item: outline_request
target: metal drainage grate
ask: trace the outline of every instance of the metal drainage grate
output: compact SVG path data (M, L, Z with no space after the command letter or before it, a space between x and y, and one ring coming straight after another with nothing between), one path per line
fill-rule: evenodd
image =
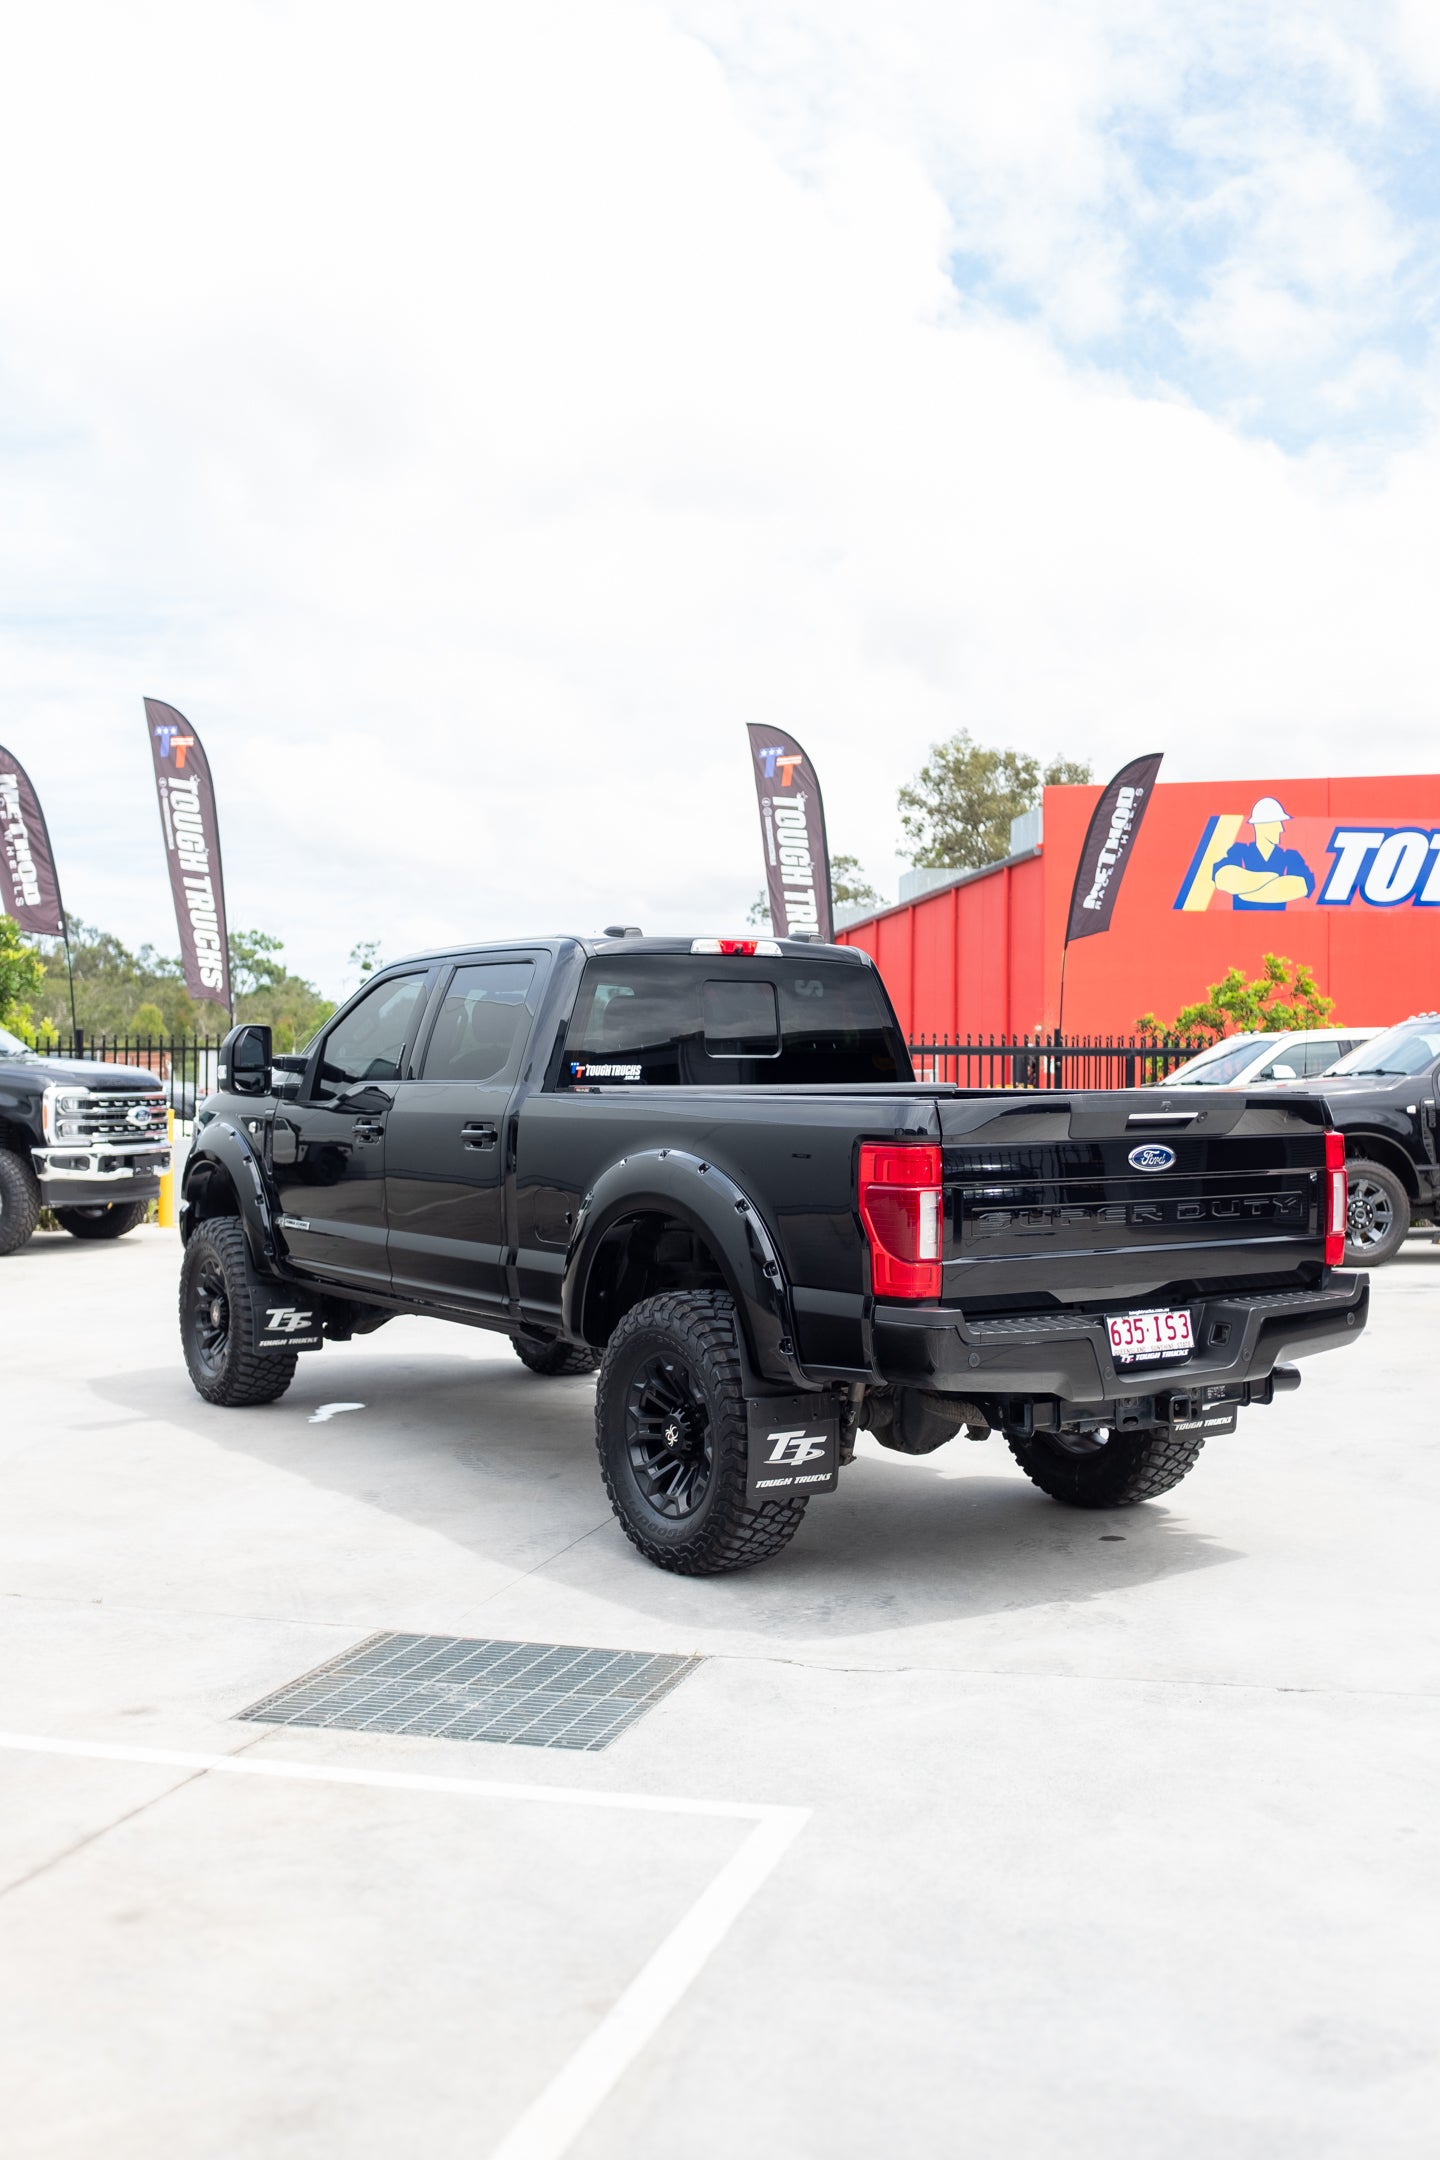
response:
M553 1748L596 1750L606 1747L702 1661L697 1658L546 1644L385 1632L374 1635L239 1713L244 1721L397 1733Z

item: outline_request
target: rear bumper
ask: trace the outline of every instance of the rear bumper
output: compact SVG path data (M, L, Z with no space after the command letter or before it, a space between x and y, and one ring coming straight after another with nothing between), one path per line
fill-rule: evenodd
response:
M1084 1406L1155 1393L1157 1387L1188 1389L1264 1379L1280 1363L1356 1341L1368 1318L1369 1277L1336 1269L1319 1289L1220 1295L1191 1301L1197 1351L1186 1359L1118 1365L1112 1357L1103 1315L1054 1313L968 1320L953 1308L876 1305L872 1324L873 1368L878 1382L970 1397L1052 1397Z

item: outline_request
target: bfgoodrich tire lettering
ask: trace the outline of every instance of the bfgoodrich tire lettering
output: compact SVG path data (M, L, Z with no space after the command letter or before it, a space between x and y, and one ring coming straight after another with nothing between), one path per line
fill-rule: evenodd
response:
M114 1240L125 1235L145 1221L149 1203L142 1201L101 1204L91 1207L69 1207L55 1209L56 1219L68 1233L80 1240Z
M1137 1433L1112 1433L1108 1440L1081 1448L1041 1434L1027 1441L1009 1438L1010 1451L1028 1478L1051 1497L1071 1506L1094 1509L1124 1508L1161 1495L1179 1483L1193 1467L1203 1447L1203 1440L1173 1438L1166 1427L1146 1428Z
M11 1254L28 1242L38 1223L40 1205L38 1185L28 1163L11 1150L0 1150L0 1256Z
M673 1291L644 1301L624 1316L612 1336L601 1363L596 1409L597 1445L603 1479L619 1522L636 1548L659 1567L686 1575L716 1574L748 1566L782 1551L804 1518L805 1500L772 1501L751 1507L746 1498L747 1419L733 1301L726 1293Z
M244 1232L235 1217L208 1219L197 1226L186 1247L181 1270L179 1300L181 1338L186 1364L196 1389L206 1401L228 1407L251 1406L275 1400L284 1393L293 1378L297 1357L295 1350L257 1350L249 1287L251 1274Z

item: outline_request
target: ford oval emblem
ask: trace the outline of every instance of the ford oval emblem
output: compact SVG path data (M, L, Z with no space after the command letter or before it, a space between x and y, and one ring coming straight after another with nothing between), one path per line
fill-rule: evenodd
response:
M1162 1144L1152 1143L1131 1149L1128 1158L1130 1165L1139 1171L1149 1173L1162 1172L1173 1167L1177 1159L1174 1149Z

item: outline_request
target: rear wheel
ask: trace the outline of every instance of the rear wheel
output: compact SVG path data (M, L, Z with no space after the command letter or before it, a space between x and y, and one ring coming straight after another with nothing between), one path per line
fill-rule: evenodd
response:
M198 1224L185 1249L180 1278L180 1326L185 1360L193 1383L204 1400L230 1408L270 1402L284 1393L295 1375L296 1351L257 1349L250 1291L251 1272L244 1232L236 1218L222 1216Z
M597 1444L604 1482L624 1532L646 1557L664 1569L690 1575L717 1574L753 1564L783 1550L804 1517L803 1499L747 1504L747 1418L733 1298L718 1292L673 1292L647 1299L623 1316L603 1354L597 1398Z
M521 1334L511 1338L512 1346L517 1356L530 1372L546 1377L579 1376L594 1373L600 1362L598 1354L587 1346Z
M148 1202L134 1201L61 1208L55 1209L56 1219L69 1234L81 1240L113 1240L123 1236L144 1222L148 1211Z
M1094 1509L1122 1508L1162 1495L1180 1482L1193 1467L1205 1442L1173 1437L1165 1426L1135 1432L1069 1436L1040 1434L1029 1440L1008 1439L1011 1453L1029 1479L1052 1498L1072 1506Z
M1410 1228L1411 1205L1403 1184L1393 1171L1369 1159L1357 1156L1347 1165L1349 1194L1347 1220L1346 1259L1355 1265L1374 1266L1386 1263L1399 1251Z
M13 1151L0 1149L0 1257L15 1252L28 1242L38 1223L40 1207L38 1184L29 1163Z

